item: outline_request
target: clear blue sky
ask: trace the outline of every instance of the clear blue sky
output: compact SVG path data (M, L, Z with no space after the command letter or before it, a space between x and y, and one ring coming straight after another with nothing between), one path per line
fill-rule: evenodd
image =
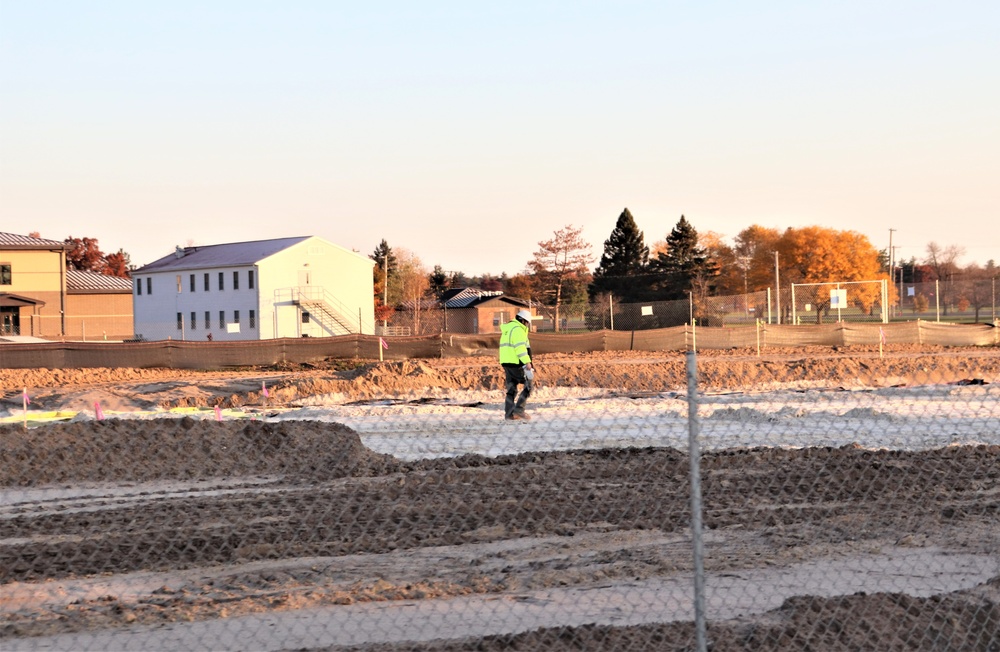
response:
M471 275L520 272L542 241L567 224L580 227L598 257L623 207L630 208L649 245L665 238L682 213L698 229L731 237L753 223L780 228L815 224L865 233L877 248L887 247L891 227L900 257L922 256L929 240L966 247L964 262L1000 261L1000 7L996 0L939 2L445 2L0 0L0 230L53 238L95 236L106 253L124 248L140 266L172 252L174 246L314 234L367 255L384 239L414 252L429 269L436 264Z

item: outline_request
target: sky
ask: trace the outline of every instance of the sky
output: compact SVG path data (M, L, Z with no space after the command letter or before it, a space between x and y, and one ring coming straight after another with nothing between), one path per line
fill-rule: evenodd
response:
M965 248L962 264L1000 259L1000 4L992 0L795 2L463 2L213 1L0 0L0 230L55 239L94 236L107 254L124 248L135 265L148 264L182 246L313 235L369 256L382 241L415 254L425 266L474 275L522 272L541 242L566 226L582 228L597 263L620 213L627 206L649 245L664 239L683 214L697 230L731 238L753 223L780 229L814 225L861 232L879 249L888 247L891 228L897 259L923 258L930 241Z

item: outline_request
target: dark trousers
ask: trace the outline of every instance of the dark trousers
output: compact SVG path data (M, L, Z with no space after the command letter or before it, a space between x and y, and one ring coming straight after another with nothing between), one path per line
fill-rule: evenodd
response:
M505 403L505 417L510 418L516 412L523 412L525 404L531 393L531 383L525 378L523 366L504 366L505 374L505 388L506 392ZM518 386L524 386L519 396L518 394Z

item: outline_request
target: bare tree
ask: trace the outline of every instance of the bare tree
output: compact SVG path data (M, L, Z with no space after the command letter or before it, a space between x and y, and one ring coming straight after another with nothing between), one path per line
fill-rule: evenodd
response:
M560 308L570 293L576 294L581 290L585 293L587 284L590 280L589 268L594 260L590 244L583 240L581 236L582 229L568 225L562 229L555 231L553 239L539 242L539 249L528 263L536 278L536 286L555 309L554 327L557 332L560 328Z
M390 285L389 296L391 305L401 304L406 307L412 307L413 329L413 334L421 334L421 318L425 300L430 290L429 275L422 262L416 255L406 249L396 248L395 253L397 265L393 279L395 286Z
M943 314L947 316L953 293L952 288L953 276L958 270L958 261L965 253L965 249L958 245L942 246L932 240L926 247L927 254L924 263L932 269L939 283L939 294L944 307Z

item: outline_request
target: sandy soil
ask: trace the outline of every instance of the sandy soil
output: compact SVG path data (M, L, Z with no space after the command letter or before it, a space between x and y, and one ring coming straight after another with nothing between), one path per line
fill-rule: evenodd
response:
M628 585L690 573L688 454L674 449L590 450L405 462L364 448L358 435L340 424L308 422L220 422L176 419L79 421L25 431L17 425L0 426L0 489L0 647L40 636L144 624L151 625L373 602L424 601L451 596L516 596L540 590ZM706 570L718 576L790 568L811 560L837 561L910 550L1000 561L1000 446L965 446L922 452L874 451L851 447L798 450L746 449L705 453L701 462L706 532ZM160 370L0 370L6 409L17 408L22 385L43 409L89 410L97 400L109 410L265 402L258 390L266 382L270 405L289 405L317 394L342 394L344 401L420 395L430 387L500 389L502 379L491 359L346 364L334 361L306 368L236 370L214 374ZM904 591L792 597L778 608L710 622L712 650L1000 649L1000 572L960 589L924 594ZM774 351L760 359L751 351L707 352L698 357L701 386L713 390L803 386L866 386L1000 380L1000 350L893 350L881 358L875 349ZM687 650L695 641L690 621L626 626L584 625L450 641L364 645L367 650L634 649ZM546 383L636 393L684 388L683 354L618 354L542 356L537 363Z

